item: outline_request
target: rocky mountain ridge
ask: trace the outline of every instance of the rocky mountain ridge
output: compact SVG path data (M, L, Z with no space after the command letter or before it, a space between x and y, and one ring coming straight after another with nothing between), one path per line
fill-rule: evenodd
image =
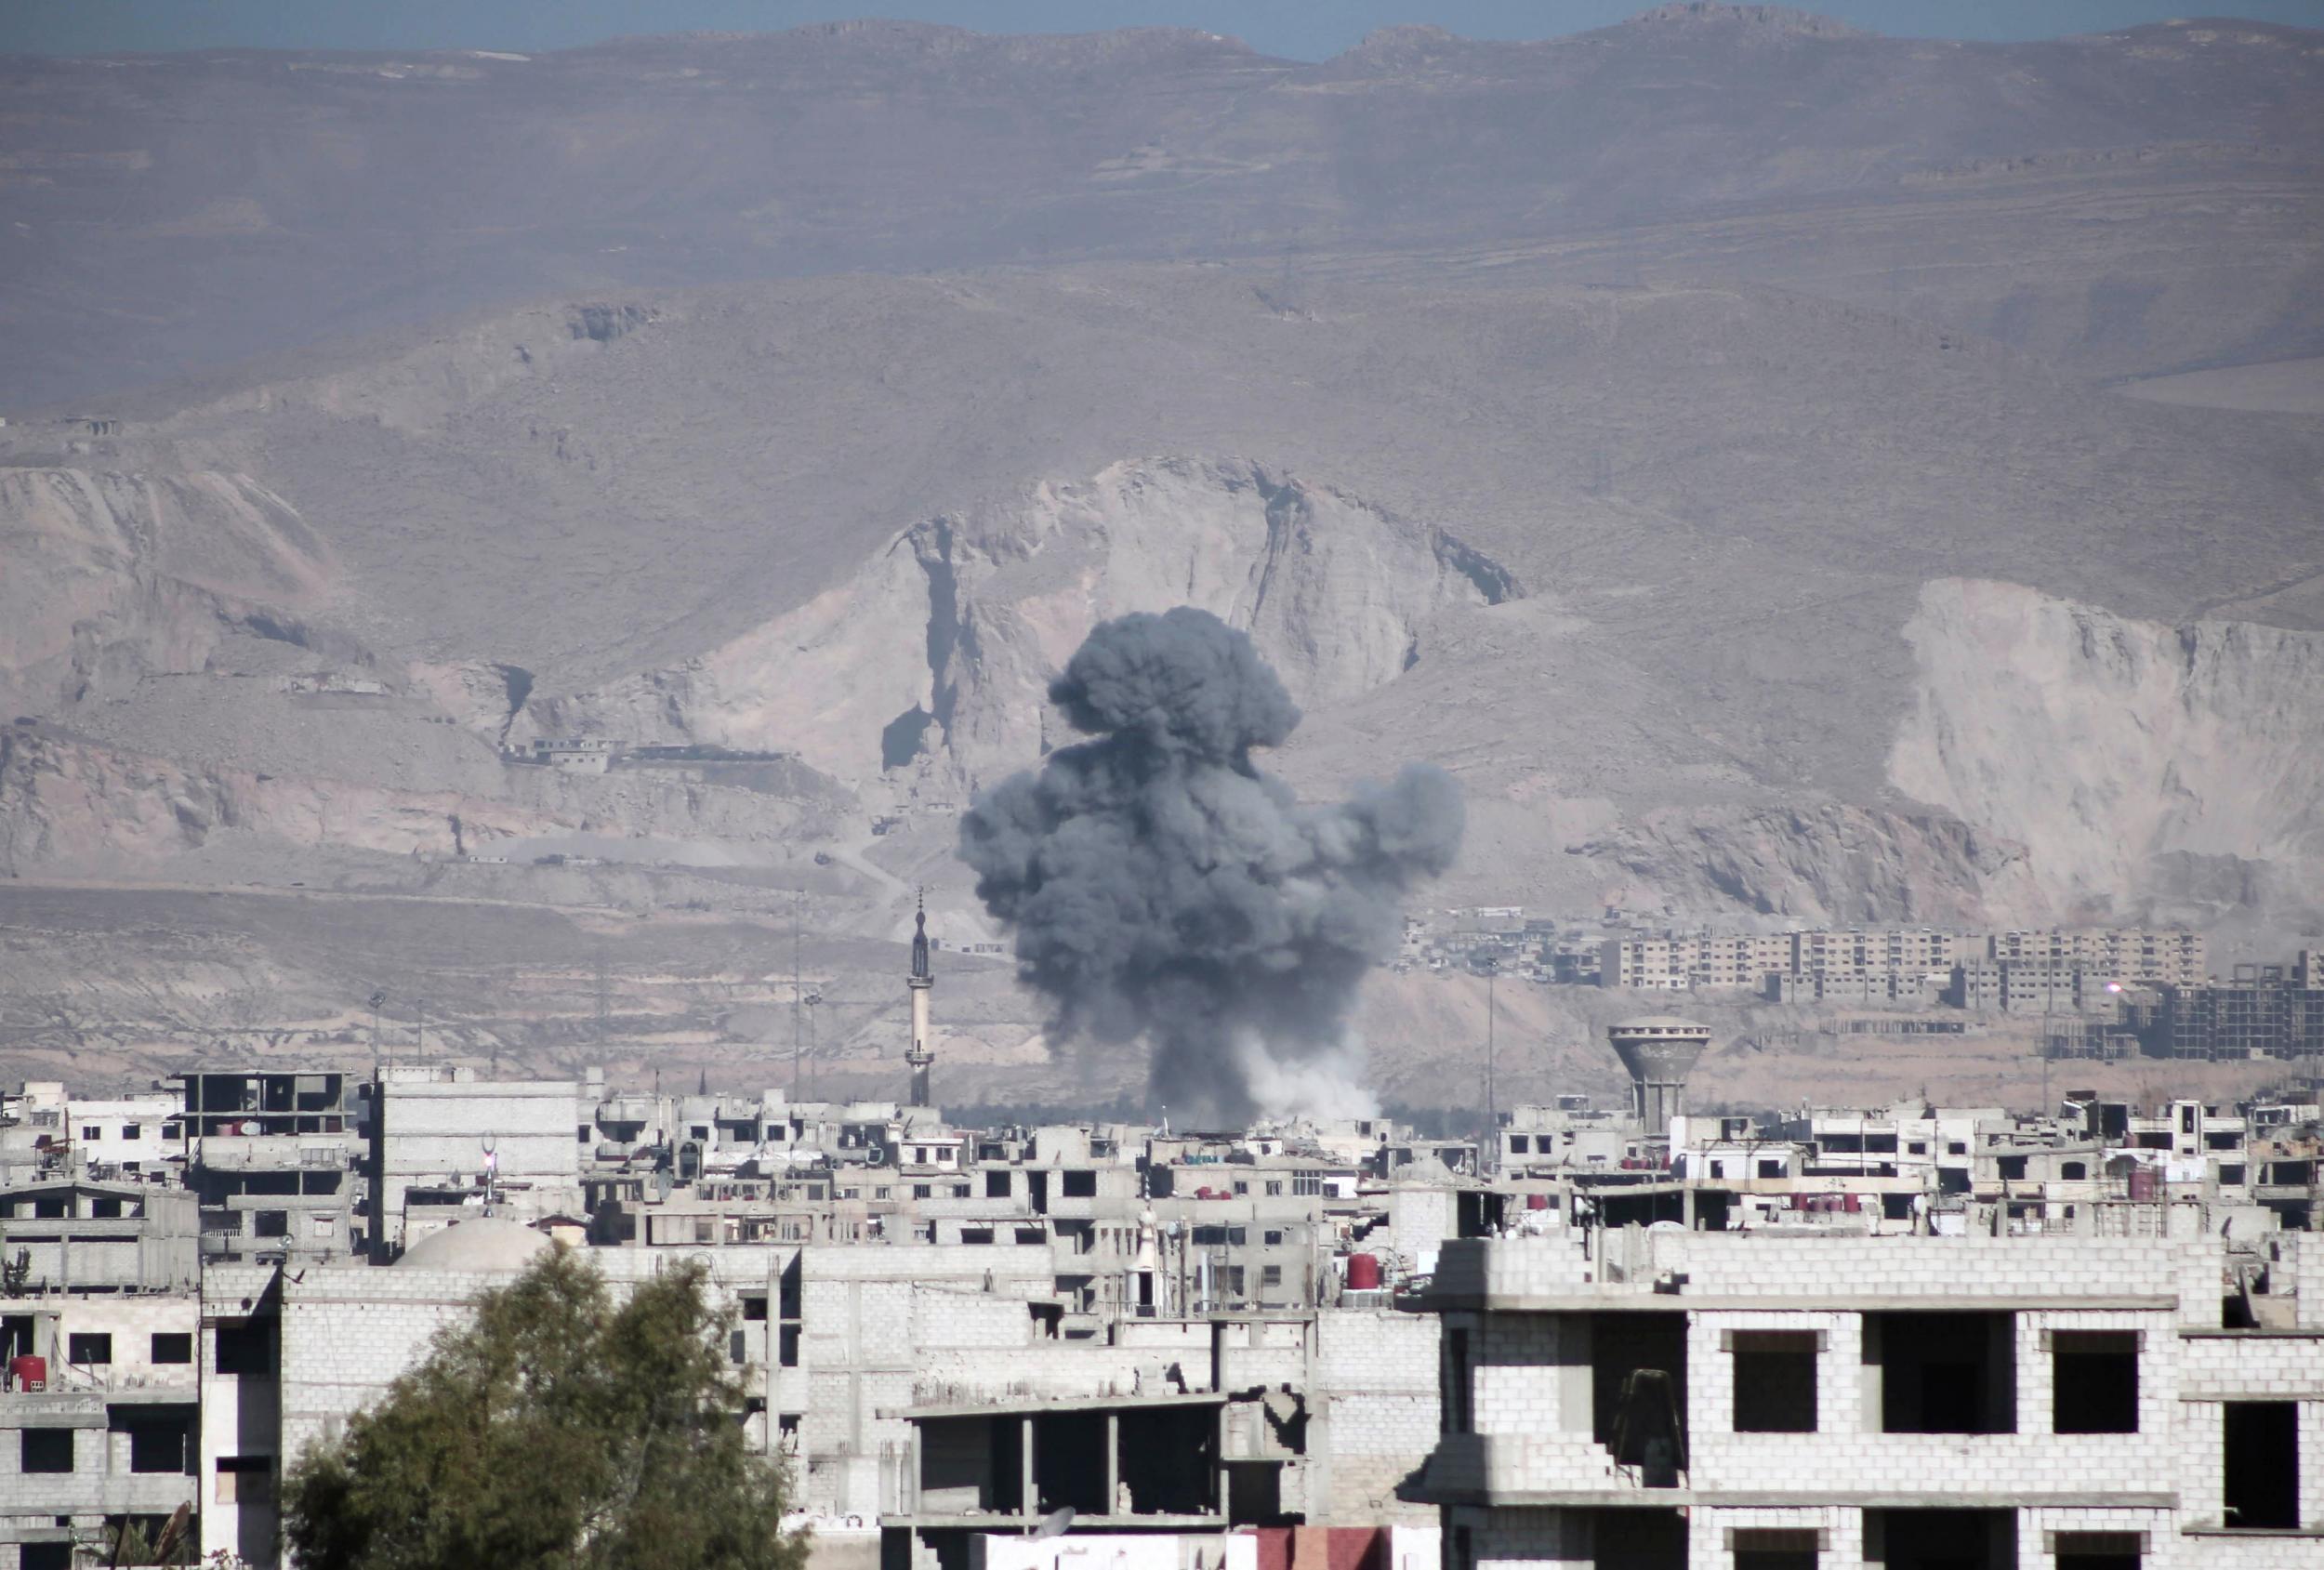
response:
M2212 150L2206 178L2246 185L2225 222L2281 252L2316 225L2315 157L2324 142L2324 51L2315 32L2252 22L2173 23L2040 43L1985 44L1882 37L1772 7L1678 6L1571 37L1496 43L1397 29L1315 65L1267 58L1215 34L1154 30L1054 37L990 36L897 21L824 25L766 34L627 39L551 54L253 52L0 61L11 117L0 129L0 216L18 287L0 313L15 351L0 368L0 404L64 406L348 333L406 325L564 290L602 294L804 274L1195 257L1235 261L1555 243L1595 281L1755 267L1799 223L1844 208L1856 218L1784 262L1867 304L1892 304L1906 275L1924 314L2122 373L2187 368L2268 342L2317 344L2324 322L2277 265L2250 251L2126 269L2100 235L2080 234L2027 269L2023 234L1987 252L1974 231L1991 218L1974 199L1950 208L1951 255L1884 254L1877 234L1929 172L1982 162L2050 180L2012 189L2016 222L2056 201L2057 155L2175 147ZM2071 205L2172 201L2183 170L2082 170ZM2208 324L2168 276L2193 264L2238 279L2243 295ZM1670 252L1667 225L1712 225Z

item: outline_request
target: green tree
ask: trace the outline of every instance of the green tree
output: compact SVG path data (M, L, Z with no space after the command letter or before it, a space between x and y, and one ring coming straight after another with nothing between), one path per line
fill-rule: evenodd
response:
M741 1424L746 1400L717 1344L729 1321L707 1303L703 1266L680 1262L614 1304L601 1273L577 1251L559 1247L479 1303L474 1321L440 1332L426 1361L396 1380L379 1404L352 1419L338 1444L309 1447L285 1483L284 1534L304 1570L799 1570L805 1560L804 1536L783 1534L784 1480L776 1463L749 1447Z

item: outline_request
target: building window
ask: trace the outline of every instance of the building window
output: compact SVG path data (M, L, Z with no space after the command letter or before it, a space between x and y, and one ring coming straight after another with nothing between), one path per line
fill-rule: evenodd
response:
M1011 1174L1006 1169L985 1171L984 1176L984 1196L990 1198L1005 1198L1010 1196L1011 1190Z
M743 1317L746 1322L764 1322L768 1317L769 1301L765 1295L748 1295L741 1299Z
M1881 1370L1882 1431L1893 1433L1996 1433L2015 1431L2014 1316L2008 1313L1872 1313L1864 1315L1867 1362L1877 1362Z
M275 1368L275 1347L271 1326L264 1321L220 1322L215 1332L215 1358L217 1374L264 1377L272 1375Z
M1736 1432L1814 1432L1818 1427L1816 1376L1817 1331L1730 1331L1727 1349L1733 1353L1733 1428Z
M100 1141L102 1131L100 1126L83 1126L81 1137L84 1142L96 1142Z
M140 1140L142 1133L141 1124L124 1124L121 1132L121 1139L125 1141Z
M20 1471L26 1473L69 1473L74 1470L74 1431L68 1428L25 1428L20 1431Z
M1280 1287L1282 1284L1282 1267L1278 1264L1267 1264L1262 1266L1261 1282L1262 1287Z
M2247 1529L2291 1529L2299 1527L2299 1406L2295 1401L2232 1402L2224 1404L2223 1488L2225 1527Z
M1061 1196L1067 1198L1094 1198L1097 1190L1095 1170L1065 1170L1061 1176Z
M147 1422L129 1427L130 1471L138 1473L189 1473L189 1427L182 1422Z
M2059 1331L2052 1332L2053 1432L2061 1433L2138 1432L2139 1370L2138 1366L2139 1335L2133 1331Z
M192 1360L192 1335L186 1332L157 1332L152 1334L150 1361L156 1365L190 1365Z
M2114 1531L2061 1531L2049 1534L2049 1545L2060 1570L2140 1570L2147 1546L2145 1533Z
M1282 1231L1271 1230L1263 1233L1262 1236L1265 1245L1269 1247L1278 1247L1282 1245L1285 1239L1285 1234Z
M112 1358L112 1336L108 1333L73 1333L68 1338L68 1363L77 1365L111 1365Z
M181 1126L178 1124L164 1124L161 1128L160 1137L165 1141L175 1141L180 1139Z
M592 1130L589 1125L585 1124L576 1126L576 1143L586 1145L590 1141Z
M1816 1528L1736 1528L1728 1533L1735 1570L1817 1570L1824 1534Z
M1513 1134L1509 1137L1509 1148L1512 1154L1529 1154L1529 1136L1522 1134Z
M1470 1432L1472 1426L1470 1350L1470 1331L1464 1327L1451 1327L1445 1334L1446 1373L1444 1386L1446 1396L1444 1410L1446 1432L1459 1434Z
M793 1324L781 1326L779 1331L779 1366L785 1367L799 1366L801 1326Z
M214 1496L216 1502L223 1504L268 1504L273 1497L272 1458L261 1456L219 1457Z

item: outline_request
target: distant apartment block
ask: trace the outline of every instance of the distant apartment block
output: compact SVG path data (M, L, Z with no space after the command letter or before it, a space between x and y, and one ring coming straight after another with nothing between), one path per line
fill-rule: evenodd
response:
M2211 1060L2281 1058L2324 1055L2324 958L2312 951L2304 954L2293 967L2238 965L2227 981L2198 985L2162 986L2159 1003L2146 1014L2145 1046L2154 1055Z
M2206 940L2192 930L2138 929L1972 931L1931 929L1802 930L1776 935L1701 933L1608 939L1601 945L1599 975L1602 986L1670 991L1725 988L1755 989L1785 1001L1881 1001L1919 997L1970 971L1971 992L1982 1000L1963 1007L2071 1009L2081 1005L2066 1000L2086 989L2100 1002L2108 984L2193 984L2207 975Z

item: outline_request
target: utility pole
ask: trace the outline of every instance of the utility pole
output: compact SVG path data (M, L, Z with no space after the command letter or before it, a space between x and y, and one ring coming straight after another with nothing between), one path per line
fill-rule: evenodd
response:
M794 1043L791 1099L796 1102L801 1098L803 1083L804 1000L801 967L801 909L804 892L803 889L795 892L793 903L793 948L792 960L793 1002L792 1012Z
M1487 1028L1486 1089L1486 1149L1480 1152L1481 1165L1487 1175L1498 1169L1499 1142L1496 1084L1497 1051L1496 1047L1494 989L1499 969L1499 960L1488 958L1486 962L1486 976L1487 986Z

